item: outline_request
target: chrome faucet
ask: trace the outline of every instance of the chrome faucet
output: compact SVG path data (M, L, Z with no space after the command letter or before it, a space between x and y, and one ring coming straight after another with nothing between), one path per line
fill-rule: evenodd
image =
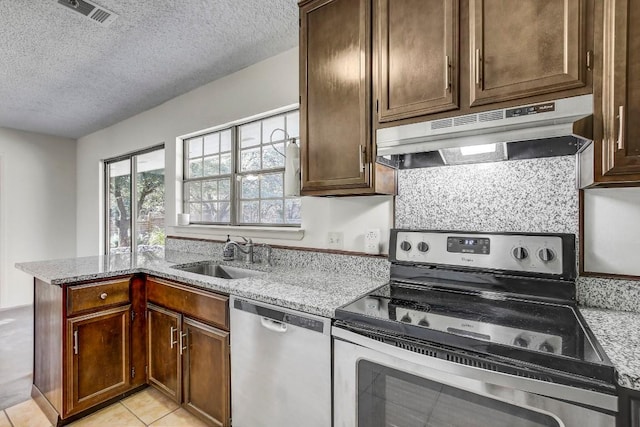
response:
M254 264L254 248L255 246L252 239L247 239L244 237L240 236L244 241L244 243L239 243L233 240L226 242L223 251L229 248L229 246L233 246L239 251L246 255L245 260L247 264Z

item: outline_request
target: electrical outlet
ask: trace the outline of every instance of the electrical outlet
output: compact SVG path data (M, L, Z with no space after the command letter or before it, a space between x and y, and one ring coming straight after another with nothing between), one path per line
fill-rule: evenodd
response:
M327 244L329 249L343 249L343 232L328 232L327 235Z
M364 236L364 252L372 254L380 254L380 249L381 233L380 229L368 229Z

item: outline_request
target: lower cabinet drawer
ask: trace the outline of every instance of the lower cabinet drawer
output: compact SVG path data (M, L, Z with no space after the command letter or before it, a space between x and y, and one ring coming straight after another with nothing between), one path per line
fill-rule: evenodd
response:
M175 283L155 278L149 278L147 281L147 301L181 313L188 317L192 317L227 330L229 329L228 301L229 297L191 288Z
M130 291L129 293L130 278L126 278L111 281L68 287L67 292L67 315L72 315L94 309L99 309L105 307L122 304L126 304L130 302Z

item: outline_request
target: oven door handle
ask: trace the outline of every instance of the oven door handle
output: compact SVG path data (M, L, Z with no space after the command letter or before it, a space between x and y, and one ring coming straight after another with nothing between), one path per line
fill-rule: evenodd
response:
M520 377L508 374L456 363L402 349L335 326L332 326L332 333L333 337L402 360L422 366L427 366L432 369L451 375L473 379L562 400L575 402L584 405L602 409L614 413L618 411L618 395L611 395L594 391L528 378Z

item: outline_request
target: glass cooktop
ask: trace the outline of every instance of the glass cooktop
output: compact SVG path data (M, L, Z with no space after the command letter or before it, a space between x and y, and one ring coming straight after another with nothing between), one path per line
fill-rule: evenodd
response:
M336 310L336 319L345 323L365 326L401 337L460 348L508 360L513 360L609 382L613 381L614 369L574 305L556 303L506 296L497 292L448 289L433 285L417 285L392 283L354 302Z

